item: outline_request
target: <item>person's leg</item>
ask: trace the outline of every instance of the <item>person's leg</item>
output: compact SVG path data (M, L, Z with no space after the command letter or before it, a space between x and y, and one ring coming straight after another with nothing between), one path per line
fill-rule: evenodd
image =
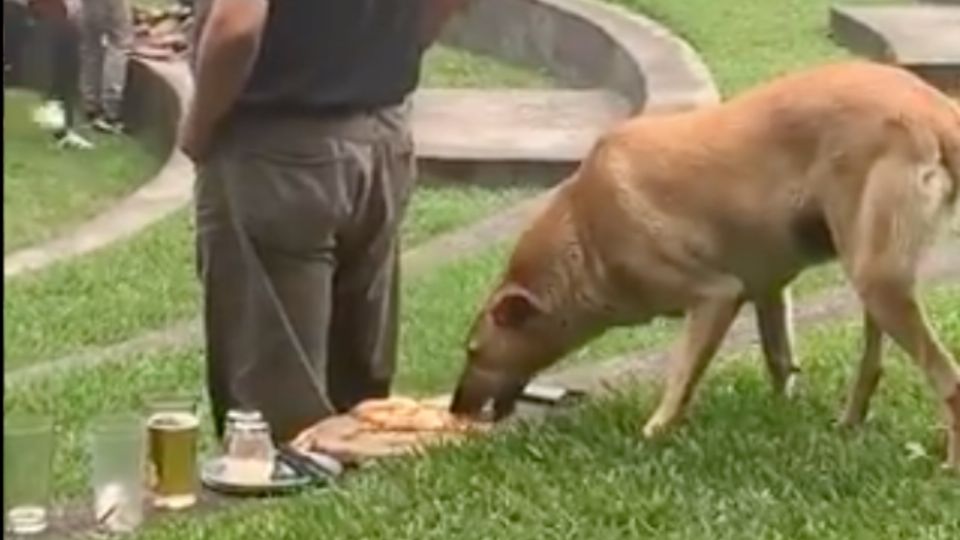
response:
M102 89L105 49L103 44L104 28L104 8L102 0L94 2L84 2L79 18L81 27L81 41L80 52L81 64L80 83L84 110L87 118L92 120L103 114L102 95Z
M208 385L218 434L223 430L223 419L229 408L244 407L262 410L277 441L287 441L317 421L335 412L327 395L327 345L333 272L336 266L336 232L350 199L339 176L358 174L348 158L320 133L286 128L282 122L263 121L254 126L228 128L210 159L201 166L197 197L198 244L204 295L204 317L207 342Z
M106 44L104 55L102 81L102 101L105 124L101 127L106 127L113 131L118 130L122 112L122 102L126 81L128 56L132 47L133 39L133 29L132 16L127 0L110 0L107 4L107 8L104 20Z
M328 371L331 397L336 408L344 412L365 399L389 396L395 367L398 339L399 293L399 229L415 180L413 149L406 123L406 111L390 110L380 114L379 128L382 132L380 139L372 148L370 169L373 173L359 185L358 205L351 217L351 225L343 235L343 244L339 252L340 265L334 280L334 296Z
M51 102L57 99L57 87L58 79L57 75L58 65L58 35L56 22L52 19L35 17L32 21L32 30L36 46L46 56L41 61L38 55L39 64L44 68L43 76L37 81L41 87L37 89L45 102Z
M23 53L23 47L28 35L28 29L29 15L25 5L9 0L4 0L3 7L3 41L4 85L16 85L22 82Z
M72 19L59 20L54 22L53 71L52 83L53 96L60 105L63 113L63 126L55 135L61 146L78 149L86 149L91 148L92 144L75 132L76 110L79 88L79 56L80 38L79 29Z
M55 60L54 77L54 95L63 104L65 123L65 129L73 129L75 118L74 112L78 91L79 63L79 30L68 21L58 21L56 28L56 34L54 52Z

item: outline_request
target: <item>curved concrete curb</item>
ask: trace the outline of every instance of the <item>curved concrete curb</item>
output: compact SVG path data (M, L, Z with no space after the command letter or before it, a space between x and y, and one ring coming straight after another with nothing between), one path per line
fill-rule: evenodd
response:
M577 88L603 88L620 94L631 102L634 112L687 109L719 101L719 95L707 67L689 44L655 21L622 7L586 0L499 0L495 2L473 2L465 12L452 22L442 39L447 44L532 67L544 67L560 80Z
M133 235L185 205L191 199L194 171L191 161L175 148L173 139L178 124L192 91L192 82L187 65L180 63L163 63L138 60L131 63L131 86L141 85L148 94L138 94L143 106L174 113L162 125L143 132L145 144L166 148L168 153L165 163L154 177L128 197L64 235L14 252L4 257L4 276L8 278L39 269L60 261L88 253ZM165 101L173 106L162 106L152 100ZM148 115L156 110L140 113Z

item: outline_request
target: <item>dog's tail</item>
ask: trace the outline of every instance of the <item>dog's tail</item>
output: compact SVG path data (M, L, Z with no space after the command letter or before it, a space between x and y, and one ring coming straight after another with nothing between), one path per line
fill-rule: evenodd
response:
M953 118L947 122L947 128L940 138L942 164L952 182L947 198L947 204L952 210L952 218L950 228L954 233L960 234L960 105L949 100L947 103Z

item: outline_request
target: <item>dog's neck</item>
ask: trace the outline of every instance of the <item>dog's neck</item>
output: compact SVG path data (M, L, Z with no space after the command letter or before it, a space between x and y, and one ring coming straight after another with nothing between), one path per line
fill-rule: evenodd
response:
M590 327L604 328L614 324L618 316L605 291L601 289L603 268L588 242L584 242L576 222L568 192L560 191L548 207L521 237L509 265L504 281L505 285L521 287L536 296L548 311L579 319L576 323Z

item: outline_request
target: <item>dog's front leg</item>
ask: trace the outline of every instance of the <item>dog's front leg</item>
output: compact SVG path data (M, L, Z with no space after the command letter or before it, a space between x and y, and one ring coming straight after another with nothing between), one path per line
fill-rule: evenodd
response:
M742 303L740 298L708 299L693 308L687 313L684 332L672 358L668 371L665 390L659 406L642 431L646 437L652 437L671 427L681 418L699 380L710 361L716 353L724 337L736 316Z
M793 333L791 311L791 298L789 289L779 289L755 300L755 309L764 357L775 394L790 396L793 391L799 370L795 362L793 352Z

